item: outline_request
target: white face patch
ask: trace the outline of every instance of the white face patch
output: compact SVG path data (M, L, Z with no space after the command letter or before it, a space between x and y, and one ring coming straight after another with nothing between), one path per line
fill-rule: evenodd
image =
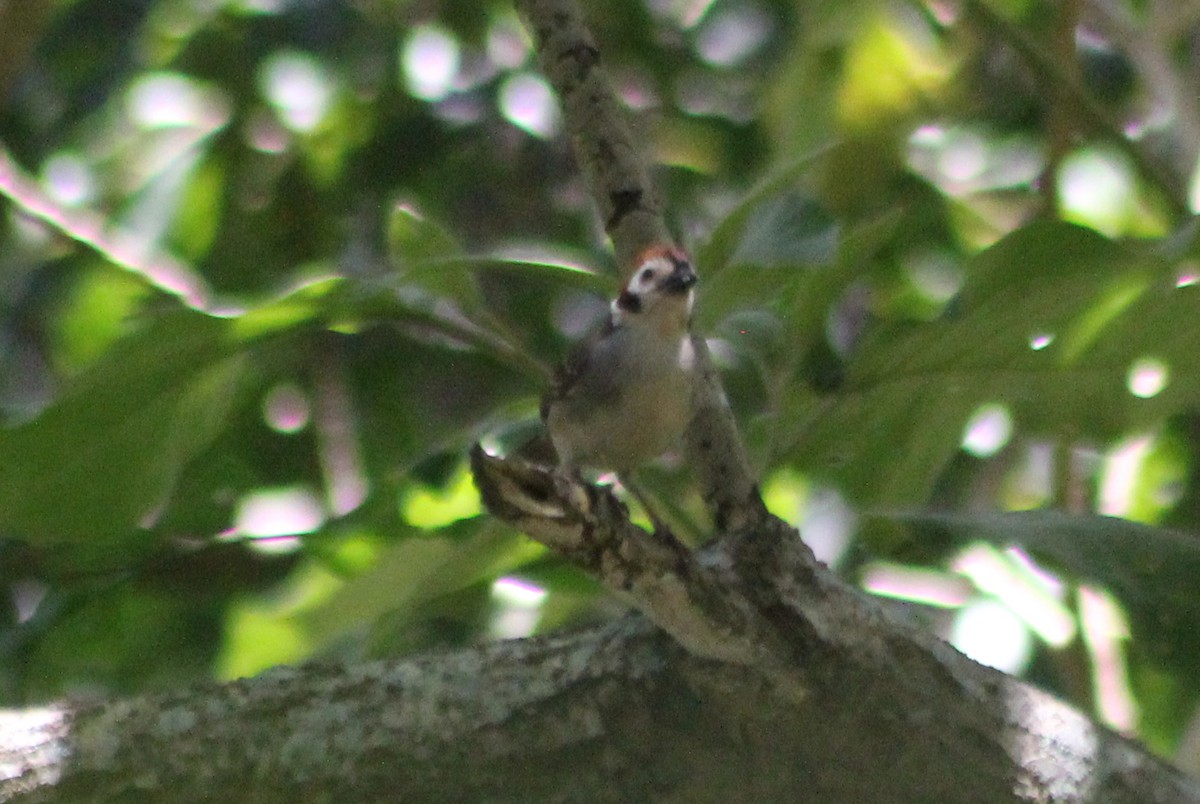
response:
M673 267L670 261L663 257L653 257L643 262L627 286L629 290L639 295L643 295L656 290L665 277L672 273Z

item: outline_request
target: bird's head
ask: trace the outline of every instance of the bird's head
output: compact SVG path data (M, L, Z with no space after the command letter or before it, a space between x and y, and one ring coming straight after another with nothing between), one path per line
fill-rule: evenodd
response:
M682 331L686 328L690 317L694 299L693 287L698 279L687 253L673 246L651 246L639 255L637 265L625 287L612 304L613 322L619 324L637 321L653 322L665 328L675 327Z

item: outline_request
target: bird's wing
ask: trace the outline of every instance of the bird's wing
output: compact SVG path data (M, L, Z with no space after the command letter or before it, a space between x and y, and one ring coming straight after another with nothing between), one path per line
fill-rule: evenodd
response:
M615 371L601 372L590 370L594 359L606 351L606 343L610 341L614 332L614 324L609 320L602 327L580 342L576 343L556 370L550 387L541 400L540 414L543 420L547 418L550 406L559 401L569 402L582 396L594 404L601 405L613 401L620 394Z

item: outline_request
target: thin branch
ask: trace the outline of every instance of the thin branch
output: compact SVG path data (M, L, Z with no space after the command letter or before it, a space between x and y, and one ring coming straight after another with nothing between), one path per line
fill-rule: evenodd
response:
M625 119L625 111L601 67L601 57L575 0L517 0L517 7L533 34L542 68L560 96L572 140L590 190L623 270L631 270L635 256L649 245L673 241L662 215L662 203ZM751 465L704 338L692 335L698 375L693 419L684 438L688 463L696 475L701 493L720 531L762 519L765 513Z
M1068 112L1070 99L1065 96L1064 84L1056 84L1051 87L1050 99L1045 108L1045 135L1047 143L1047 160L1039 184L1043 210L1047 217L1054 219L1061 217L1060 196L1060 174L1063 162L1072 149L1075 134L1073 117ZM1081 79L1075 49L1075 39L1082 0L1064 0L1057 9L1055 23L1050 33L1049 49L1055 64L1070 81L1079 83Z
M662 200L654 186L625 116L625 111L601 65L601 57L577 3L565 0L517 0L516 5L536 41L541 67L560 97L576 154L622 270L631 272L636 256L647 247L673 240L664 222Z

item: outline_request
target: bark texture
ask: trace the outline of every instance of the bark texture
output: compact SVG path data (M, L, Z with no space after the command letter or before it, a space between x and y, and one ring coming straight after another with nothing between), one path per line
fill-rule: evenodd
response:
M795 647L794 678L696 656L638 615L595 630L392 663L281 668L248 680L76 709L68 707L0 716L0 800L19 802L207 801L250 802L486 801L491 802L1006 802L1200 802L1193 782L1047 695L974 664L892 619L852 591L825 578L805 604L823 618L815 629L784 626L793 615L776 613Z

